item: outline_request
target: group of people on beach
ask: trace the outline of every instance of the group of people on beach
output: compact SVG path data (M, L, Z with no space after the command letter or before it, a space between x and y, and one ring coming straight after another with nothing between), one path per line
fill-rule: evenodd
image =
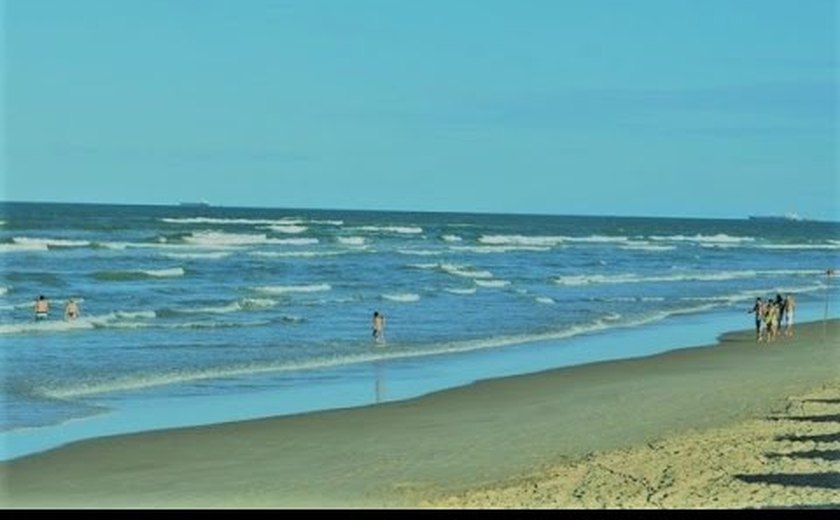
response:
M755 315L756 342L773 342L781 333L784 326L784 336L793 336L793 329L796 304L795 298L790 293L784 296L777 294L775 298L764 299L757 297L752 308L746 311Z
M49 316L50 306L49 300L44 295L40 295L34 302L34 316L36 321L46 320ZM69 298L65 304L64 319L67 320L74 320L80 316L80 310L78 302L73 298Z

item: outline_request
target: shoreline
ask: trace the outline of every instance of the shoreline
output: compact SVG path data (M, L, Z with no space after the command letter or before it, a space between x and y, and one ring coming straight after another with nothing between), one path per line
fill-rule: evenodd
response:
M117 436L83 441L0 464L5 485L1 502L8 507L332 507L541 507L482 499L474 503L475 490L495 489L542 468L557 467L600 454L632 449L681 435L694 435L762 418L781 411L791 398L822 388L829 400L840 379L837 342L840 320L828 322L827 342L822 340L823 322L796 325L796 338L782 338L771 344L756 344L751 329L723 334L716 345L684 348L641 358L594 363L484 381L407 400L355 408ZM610 502L576 507L704 507L701 495L700 506L687 504L633 506ZM784 505L759 502L736 507ZM786 496L789 504L799 495Z
M272 417L288 416L326 410L351 408L412 399L440 391L469 385L481 380L502 378L612 360L641 358L673 350L714 344L724 331L743 329L743 314L730 311L684 316L639 327L630 326L587 333L557 340L545 339L504 347L407 358L388 358L334 367L316 372L290 372L265 375L249 382L250 390L245 392L220 392L200 397L189 391L182 396L168 395L112 398L106 397L89 399L86 404L98 408L100 413L42 427L14 429L0 432L0 462L6 462L82 440L125 434L226 423ZM802 321L814 320L823 310L803 304L799 314Z

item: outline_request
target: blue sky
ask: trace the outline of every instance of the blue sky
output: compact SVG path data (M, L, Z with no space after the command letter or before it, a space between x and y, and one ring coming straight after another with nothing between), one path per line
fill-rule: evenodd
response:
M840 220L838 166L838 4L835 0L779 1L769 0L639 1L507 0L5 0L4 5L4 114L3 200L166 204L199 199L230 206L716 217L795 212L813 218Z

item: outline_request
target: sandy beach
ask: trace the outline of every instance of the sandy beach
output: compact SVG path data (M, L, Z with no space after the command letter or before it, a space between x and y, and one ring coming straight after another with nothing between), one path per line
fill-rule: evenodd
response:
M840 442L840 321L798 325L795 338L782 338L771 344L757 344L751 330L726 333L716 345L683 349L639 359L599 363L477 383L403 402L234 423L119 436L85 441L1 464L4 507L125 508L722 508L839 507L840 475L837 465Z
M440 496L423 502L425 507L448 508L545 509L550 508L575 509L728 508L839 508L840 475L837 471L840 458L840 383L826 383L810 393L788 399L785 406L765 418L740 421L730 426L670 436L631 448L592 453L573 462L557 464L508 481L461 493Z

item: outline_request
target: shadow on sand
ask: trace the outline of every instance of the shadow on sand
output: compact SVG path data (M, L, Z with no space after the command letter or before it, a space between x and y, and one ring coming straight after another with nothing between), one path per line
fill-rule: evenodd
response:
M835 404L840 404L840 399L805 399L804 402L816 403Z
M769 420L784 420L806 422L817 422L821 423L826 422L835 422L840 423L840 414L831 414L829 415L805 416L796 417L794 416L774 416L766 418Z
M811 450L807 451L786 453L777 453L767 454L767 457L772 458L783 458L806 459L819 459L829 461L836 461L840 460L840 450Z
M760 484L771 484L794 487L812 487L835 490L840 490L840 472L814 472L812 473L777 473L748 475L744 474L735 475L735 478L747 483ZM810 459L828 461L840 461L840 450L834 449L809 449L811 450L786 453L772 453L764 454L769 458ZM840 442L840 432L825 434L803 435L791 434L774 437L776 441L811 442ZM793 416L775 416L767 417L768 420L822 423L840 423L840 414L829 414L825 415ZM840 399L811 399L805 401L829 404L840 404ZM814 505L809 508L836 508L835 504L829 505Z
M740 474L734 476L738 479L747 483L762 484L773 484L796 487L816 487L828 489L836 489L840 490L840 473L836 472L830 472L826 473L817 473L795 474L791 473L747 475Z
M836 433L807 435L788 435L776 436L774 440L778 441L803 442L826 442L824 443L840 442L840 432Z

